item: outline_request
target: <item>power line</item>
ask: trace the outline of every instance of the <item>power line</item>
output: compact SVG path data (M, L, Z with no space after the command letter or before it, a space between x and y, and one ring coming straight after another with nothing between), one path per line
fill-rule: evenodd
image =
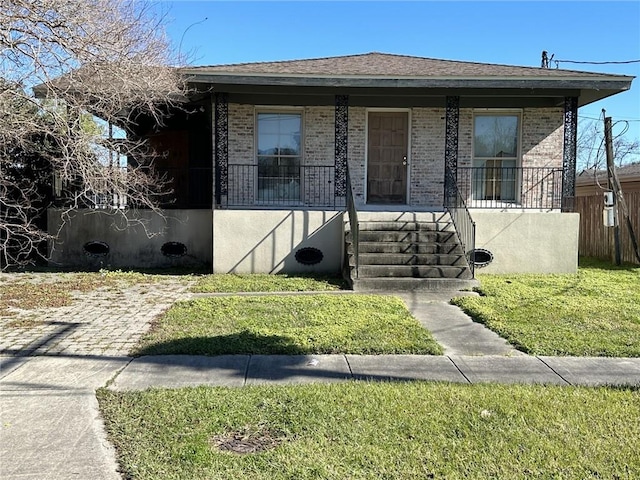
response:
M604 65L609 64L623 64L640 63L640 59L636 60L616 61L584 61L562 60L552 60L556 63L556 67L560 63L584 64Z
M634 122L640 122L640 119L622 118L615 117L617 121ZM586 115L584 115L578 114L579 119L580 118L592 120L602 120L602 118L598 118Z
M581 64L599 65L620 64L627 64L640 63L640 59L629 60L615 61L584 61L568 60L554 59L555 54L553 54L549 57L547 51L542 51L542 56L541 67L548 69L551 62L555 63L557 69L560 63Z

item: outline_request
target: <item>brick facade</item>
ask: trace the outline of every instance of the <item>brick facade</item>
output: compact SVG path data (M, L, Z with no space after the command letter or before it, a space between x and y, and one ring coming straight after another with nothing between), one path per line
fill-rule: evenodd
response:
M520 147L521 162L517 166L528 168L521 173L516 190L519 197L515 199L516 202L534 204L544 209L556 208L561 195L561 175L547 171L530 169L527 167L549 167L562 168L563 162L563 137L564 133L563 118L563 108L525 108L516 111L521 112ZM473 109L460 109L459 128L458 167L471 167L473 153ZM470 174L458 171L458 186L468 202L471 200ZM471 206L483 206L484 204L477 204L471 203Z
M254 139L255 121L254 105L229 104L228 123L228 204L234 204L253 203L256 190L254 169L250 166L256 164Z
M348 163L351 176L351 182L354 192L355 201L359 205L365 204L364 191L364 186L366 162L366 109L363 107L349 107L348 145Z
M445 123L444 118L445 108L413 108L411 116L411 133L410 137L411 147L409 180L410 184L409 197L411 205L422 206L441 206L443 202L444 174Z
M562 167L563 153L563 108L526 108L521 110L522 114L521 143L522 167ZM460 109L459 124L459 134L458 165L462 167L467 166L472 166L473 122L473 109Z
M304 139L303 156L305 165L332 165L334 161L335 139L334 133L335 127L334 107L330 106L311 107L286 109L281 111L300 111L303 116L303 135ZM255 107L251 105L229 104L229 164L255 164ZM269 111L268 107L264 109L260 111ZM273 109L277 112L282 109Z
M410 113L410 134L409 205L438 208L443 202L444 176L445 108L411 108ZM521 145L522 167L561 167L563 154L563 108L522 108ZM252 198L255 190L255 173L248 167L239 167L234 176L234 165L255 165L255 107L251 105L229 104L229 195L240 195L244 198ZM303 113L303 164L307 166L332 166L334 162L335 140L335 119L333 106L309 106L302 108L291 107ZM363 107L349 107L348 150L348 162L356 201L360 206L365 203L366 142L367 109ZM473 109L460 109L459 128L458 166L463 167L472 166L473 123ZM320 198L333 194L333 184L328 179L329 170L322 168L308 168L306 172L305 184L311 185L319 183L321 187L306 188L304 203L312 206ZM322 177L320 182L313 180Z
M317 107L305 107L303 111L304 159L304 165L313 165L326 166L334 164L335 146L335 114L333 106L319 106Z
M229 144L229 164L254 164L256 160L254 151L255 145L254 137L255 119L255 108L251 105L229 104L228 126Z
M547 108L545 109L524 109L522 120L523 125L522 132L522 167L563 167L563 145L564 133L563 120L564 116L563 108Z

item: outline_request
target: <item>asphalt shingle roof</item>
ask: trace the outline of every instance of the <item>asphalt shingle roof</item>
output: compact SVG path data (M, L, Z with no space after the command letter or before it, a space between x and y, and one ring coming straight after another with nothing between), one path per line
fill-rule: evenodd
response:
M640 163L634 163L615 168L616 172L619 178L633 177L640 176ZM593 169L587 169L589 170L584 170L578 174L578 183L588 183L589 181L593 181L596 176L600 179L606 179L607 175L607 170L599 170L595 173Z
M271 75L314 76L357 76L385 78L414 77L436 78L441 77L453 78L504 77L553 78L572 77L586 77L595 78L600 77L625 76L567 70L468 62L371 52L365 54L298 60L231 64L193 67L186 69L191 72L206 74Z

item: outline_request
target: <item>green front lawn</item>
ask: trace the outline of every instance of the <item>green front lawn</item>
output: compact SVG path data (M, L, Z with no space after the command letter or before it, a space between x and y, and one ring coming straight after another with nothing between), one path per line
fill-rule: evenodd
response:
M335 276L312 275L262 274L213 274L201 276L192 288L192 292L203 293L212 293L223 292L227 293L244 292L277 292L324 291L339 290L345 288L345 282L342 278Z
M640 357L640 267L616 267L601 261L583 259L577 275L479 275L482 297L459 297L453 301L477 321L483 323L524 352L537 355L614 356Z
M110 439L116 447L121 468L126 479L270 479L482 479L487 478L526 479L640 478L640 391L632 389L591 388L545 386L460 385L429 383L376 383L352 382L332 385L301 385L285 387L199 388L120 393L99 389L98 397ZM251 453L235 453L236 449Z
M206 298L176 303L152 328L135 351L136 355L165 354L198 354L207 355L230 354L315 354L329 353L377 354L390 353L441 354L442 350L428 331L413 318L402 301L396 297L352 294L338 295L314 294L297 296L237 296Z

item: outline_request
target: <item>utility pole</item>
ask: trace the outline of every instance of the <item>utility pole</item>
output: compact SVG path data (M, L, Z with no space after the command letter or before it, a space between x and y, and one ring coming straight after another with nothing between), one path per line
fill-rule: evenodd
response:
M615 177L615 169L613 148L612 135L612 128L611 117L604 117L604 132L606 151L607 168L608 188L614 192L615 200L613 208L614 214L614 237L615 259L616 265L621 265L621 255L620 234L620 230L618 218L618 186Z

